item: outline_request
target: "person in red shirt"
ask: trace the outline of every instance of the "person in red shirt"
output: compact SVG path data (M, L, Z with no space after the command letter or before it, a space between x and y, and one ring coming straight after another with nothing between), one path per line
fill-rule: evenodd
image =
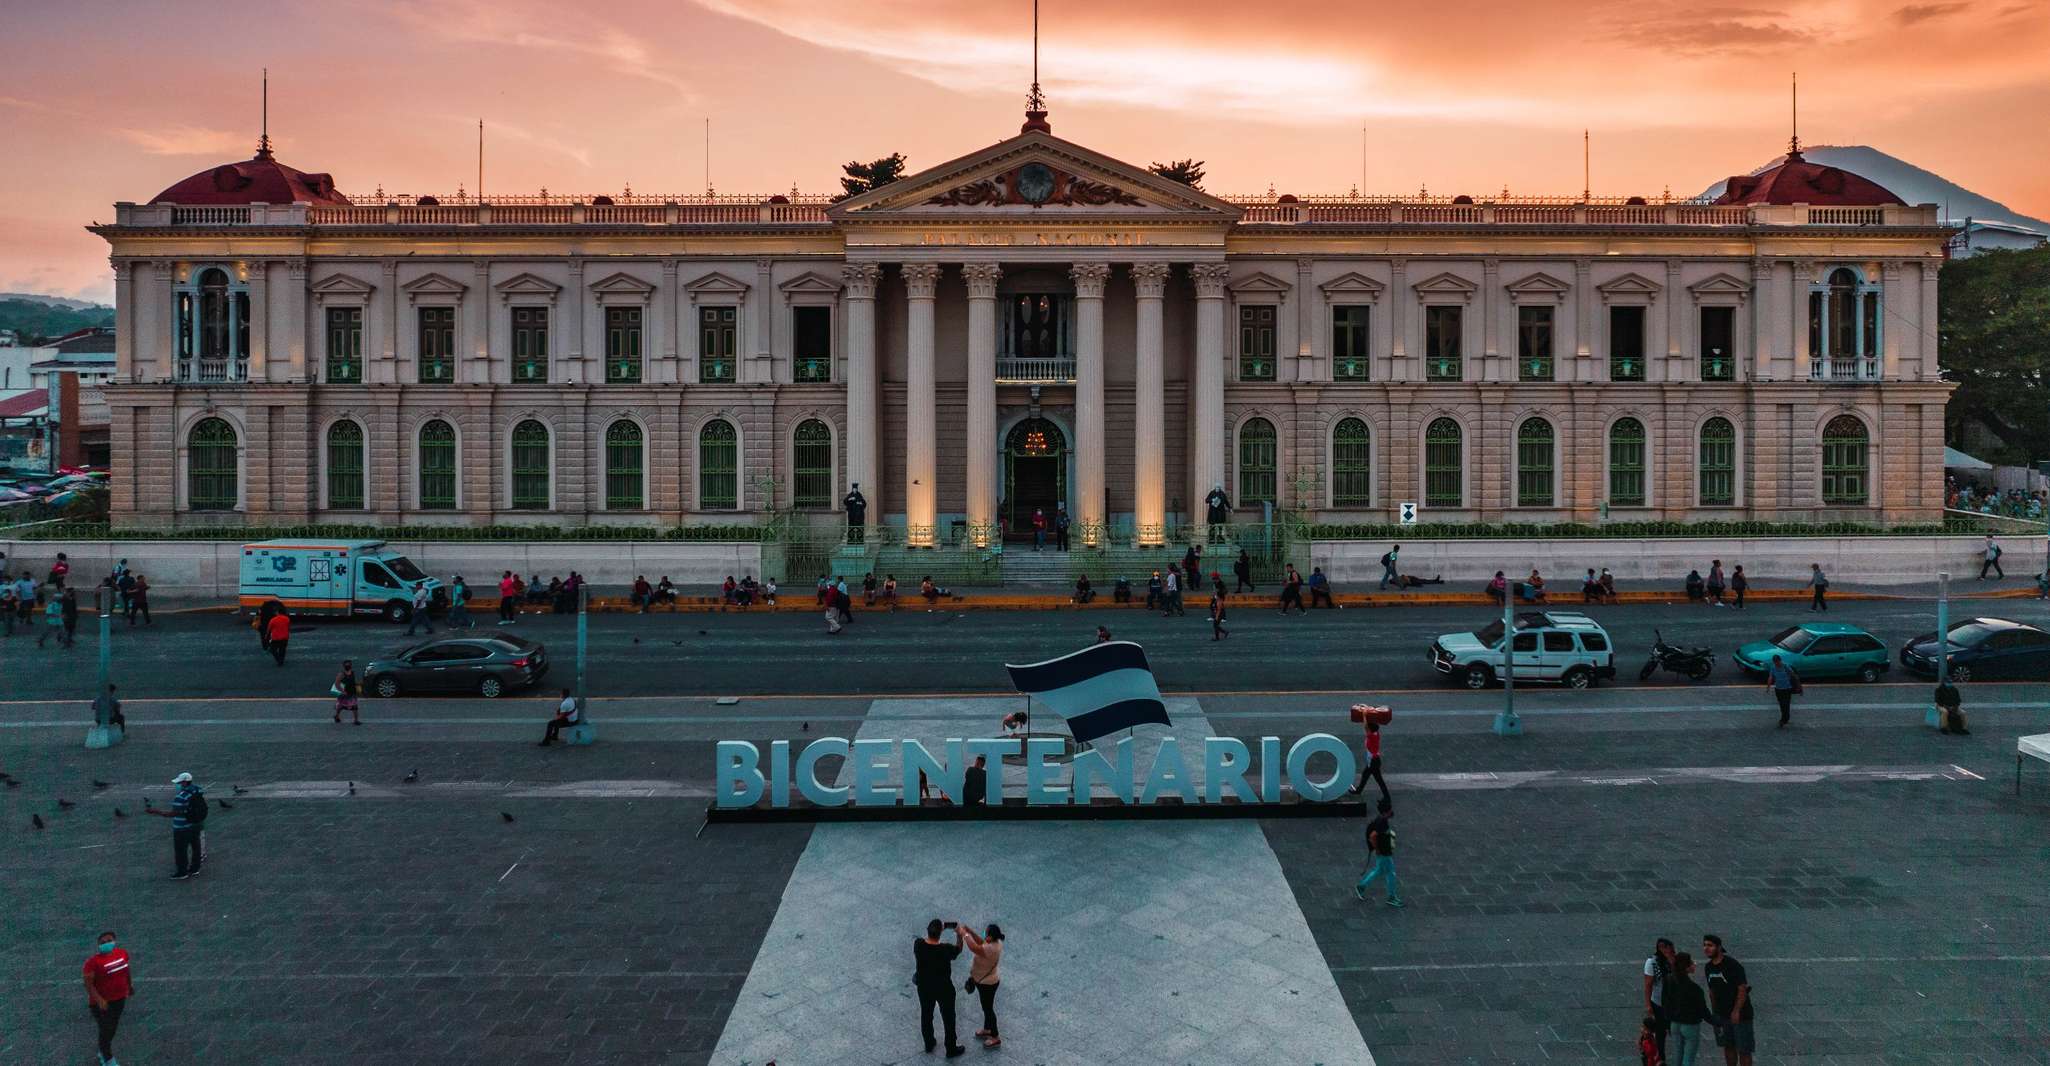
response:
M89 1001L89 1009L97 1025L98 1039L98 1053L102 1066L119 1066L113 1055L112 1045L126 1001L133 994L129 954L118 947L115 934L110 930L99 935L95 954L88 957L82 970Z
M291 625L288 614L281 611L272 616L267 625L268 648L279 667L284 666Z
M1348 791L1348 795L1362 792L1370 776L1380 788L1384 802L1391 798L1382 773L1380 726L1378 722L1370 718L1366 723L1362 749L1365 760L1357 780Z

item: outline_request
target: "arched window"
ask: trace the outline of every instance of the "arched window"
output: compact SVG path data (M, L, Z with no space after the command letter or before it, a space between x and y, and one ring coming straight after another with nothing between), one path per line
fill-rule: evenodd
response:
M699 437L699 507L706 510L733 509L738 508L737 434L730 422L714 419L702 428Z
M793 434L793 505L798 508L820 509L832 506L833 470L832 436L825 423L817 419L807 419L797 425Z
M515 426L511 435L511 481L512 491L511 508L518 510L547 510L550 505L551 475L549 430L540 421L528 419Z
M1854 416L1840 414L1826 425L1822 440L1822 501L1829 505L1862 505L1868 503L1868 436L1864 424Z
M1832 380L1872 380L1878 377L1877 357L1881 347L1880 289L1864 283L1856 271L1845 266L1832 270L1823 285L1811 290L1809 308L1809 335L1813 377Z
M364 451L364 434L360 425L350 419L333 423L327 432L326 449L326 508L333 510L359 510L365 508Z
M1646 464L1646 435L1644 426L1638 419L1625 417L1611 425L1609 445L1609 503L1615 507L1640 507L1645 505L1647 497L1645 476Z
M419 508L424 509L454 509L457 505L457 442L455 429L445 420L435 419L424 423L419 432L418 476L419 480Z
M605 439L605 505L608 510L637 510L645 507L644 488L644 435L640 425L628 419L619 419L607 428Z
M248 322L249 305L247 290L220 267L207 267L195 273L189 282L179 285L177 293L179 323L178 354L180 379L208 382L247 380L246 368L249 349Z
M1463 454L1462 431L1457 421L1448 417L1434 420L1428 427L1425 438L1425 503L1427 507L1457 508L1463 506Z
M1238 488L1241 506L1276 501L1277 444L1275 427L1267 419L1255 417L1247 420L1240 426L1238 451L1239 459Z
M190 508L195 511L232 511L238 504L238 445L236 432L226 420L210 416L193 425L188 437L188 495Z
M1731 422L1721 416L1707 419L1700 429L1698 460L1699 503L1703 506L1727 506L1735 504L1736 434Z
M1333 508L1357 508L1371 505L1371 430L1361 418L1349 417L1339 421L1333 429L1331 469L1332 485L1331 492Z
M1554 505L1554 432L1550 423L1542 418L1529 418L1520 425L1517 436L1517 507L1549 507Z

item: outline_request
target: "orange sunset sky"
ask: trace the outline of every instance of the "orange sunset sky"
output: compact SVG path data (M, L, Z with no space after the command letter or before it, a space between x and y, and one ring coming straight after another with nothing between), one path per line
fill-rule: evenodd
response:
M0 1L0 120L10 157L0 176L0 289L106 299L112 289L104 244L80 228L209 165L250 156L258 131L258 69L271 68L271 134L285 163L332 173L346 194L446 192L475 185L475 122L487 121L486 192L699 192L705 184L704 119L713 120L711 179L719 192L833 191L840 161L904 151L917 169L1016 133L1030 71L1030 0L683 0L573 4L535 0ZM1796 5L1460 0L1394 5L1286 0L1044 0L1041 68L1056 134L1138 164L1190 155L1208 161L1211 192L1470 192L1577 193L1582 186L1580 129L1592 128L1595 193L1688 194L1772 158L1788 137L1788 71L1801 73L1801 138L1811 144L1869 144L2033 215L2050 215L2050 0L1816 0Z

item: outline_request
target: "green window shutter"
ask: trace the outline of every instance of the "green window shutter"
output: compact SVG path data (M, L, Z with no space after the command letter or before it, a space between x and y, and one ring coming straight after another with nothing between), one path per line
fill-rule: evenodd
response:
M1524 306L1518 308L1518 378L1523 381L1553 381L1555 376L1554 329L1554 308L1549 306Z
M1609 501L1613 507L1638 507L1646 504L1645 474L1646 433L1643 424L1635 418L1622 418L1613 424L1610 431Z
M643 310L638 307L612 307L605 309L606 325L606 348L605 381L609 384L637 384L643 380Z
M1554 432L1550 423L1540 418L1531 418L1522 423L1517 433L1517 507L1549 507L1554 505Z
M188 439L188 494L190 508L195 511L232 511L239 502L237 436L232 426L221 418L206 418L197 423L190 432Z
M457 504L457 459L455 430L446 421L435 419L424 424L419 432L419 505L420 509L439 510L454 509Z
M605 505L608 510L638 510L644 508L644 435L639 425L629 420L621 419L608 426L605 437Z
M1704 506L1728 506L1735 504L1735 451L1736 435L1732 425L1726 418L1714 417L1705 422L1700 431L1698 470L1700 504Z
M1258 382L1276 381L1276 308L1271 305L1252 305L1240 307L1241 333L1239 359L1239 377L1241 381Z
M1240 506L1276 500L1277 464L1277 436L1273 424L1265 419L1256 417L1246 421L1239 430L1239 470L1238 489Z
M337 307L327 309L326 381L330 383L359 383L362 379L362 365L361 361L363 309L359 307Z
M365 454L363 429L356 422L344 420L333 424L327 432L327 491L326 508L333 510L359 510L365 508Z
M706 306L700 309L700 340L699 371L701 383L733 383L736 379L737 339L737 308L731 305Z
M732 424L723 420L715 420L705 425L699 434L699 508L703 510L730 510L738 507L737 434Z
M1463 452L1462 431L1458 423L1450 418L1438 418L1428 426L1425 441L1425 503L1427 507L1460 508L1463 504Z
M547 510L550 505L551 476L549 431L544 424L532 419L518 423L511 435L512 489L512 508L518 510Z
M454 343L455 339L455 307L423 307L418 312L419 349L418 366L418 380L422 383L451 383L455 381Z
M1360 418L1348 417L1338 422L1333 431L1331 471L1332 483L1332 507L1337 508L1361 508L1370 506L1372 485L1371 436L1368 425Z
M1863 505L1869 502L1868 471L1869 450L1867 433L1863 423L1851 415L1839 415L1825 427L1822 443L1822 500L1827 505Z
M793 506L802 509L818 509L831 507L834 483L831 433L825 423L816 419L808 419L798 424L793 435Z
M548 323L549 308L542 306L512 308L512 379L515 384L539 384L548 382L550 357Z

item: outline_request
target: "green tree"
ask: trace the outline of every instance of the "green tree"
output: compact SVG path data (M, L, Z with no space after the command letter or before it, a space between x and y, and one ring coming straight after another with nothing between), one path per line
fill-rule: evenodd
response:
M853 161L843 164L844 177L839 179L844 191L838 199L845 199L891 184L903 176L907 160L903 153L894 153L867 163Z
M1205 176L1205 161L1186 158L1182 160L1165 163L1155 162L1148 167L1149 171L1158 176L1187 185L1202 192L1202 182Z
M2050 454L2050 374L2050 248L1995 251L1946 263L1940 273L1940 352L1949 377L1959 385L1946 408L1946 438L1954 447L1965 447L1968 432L1981 431L1999 443L1982 457L1990 461L2023 463Z

